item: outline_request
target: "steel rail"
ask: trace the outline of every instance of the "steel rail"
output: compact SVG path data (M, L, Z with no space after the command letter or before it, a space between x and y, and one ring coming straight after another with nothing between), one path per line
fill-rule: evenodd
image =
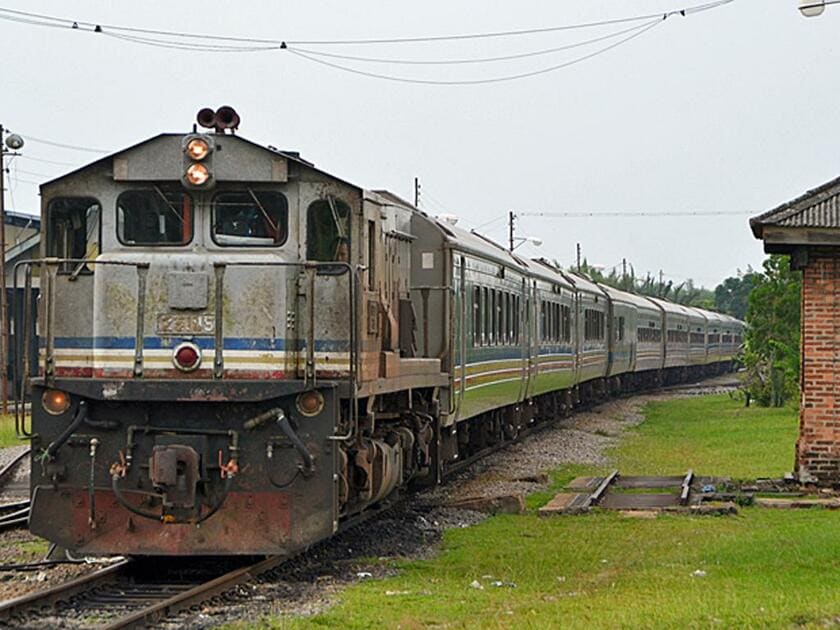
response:
M106 582L112 580L130 565L130 560L122 560L112 565L62 584L51 587L43 591L27 594L4 603L0 607L0 621L7 622L25 614L27 611L51 607L55 608L58 603L97 587Z
M145 626L159 621L166 617L228 591L237 586L249 581L287 561L290 558L283 556L270 556L252 565L232 570L225 574L158 602L152 604L134 613L120 618L113 622L103 626L103 630L116 630L147 627Z
M26 449L0 470L0 485L4 485L17 467L30 453L30 449Z

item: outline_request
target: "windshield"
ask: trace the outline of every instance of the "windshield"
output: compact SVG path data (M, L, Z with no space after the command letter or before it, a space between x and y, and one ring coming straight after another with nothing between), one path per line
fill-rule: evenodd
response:
M278 246L284 243L287 237L288 211L288 201L282 193L271 191L247 190L241 191L220 192L216 195L213 202L213 238L216 243L223 246Z

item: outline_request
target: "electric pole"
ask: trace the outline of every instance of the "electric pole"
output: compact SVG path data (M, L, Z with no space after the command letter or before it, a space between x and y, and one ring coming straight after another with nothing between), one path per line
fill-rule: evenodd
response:
M581 270L581 248L580 243L576 243L576 261L577 271L580 272Z
M627 267L626 258L622 258L622 288L627 291Z
M0 124L0 355L2 355L2 362L0 366L0 394L2 398L0 405L3 414L8 413L8 347L6 283L6 273L5 264L6 250L5 227L5 166L4 161L5 147L3 143L4 129Z
M420 191L420 187L419 178L415 176L414 181L414 206L419 209Z
M515 225L514 227L516 216L513 211L509 211L509 251L513 252L514 248L514 241Z

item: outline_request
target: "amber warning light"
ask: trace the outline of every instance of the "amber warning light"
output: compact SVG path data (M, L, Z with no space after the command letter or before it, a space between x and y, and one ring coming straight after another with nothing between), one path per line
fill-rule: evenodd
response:
M59 390L49 389L44 392L42 399L42 403L45 410L52 415L62 415L70 406L71 401L69 395L65 392Z
M192 160L201 161L210 153L210 147L208 142L202 138L194 138L188 142L186 149L187 154Z
M208 169L203 163L196 163L189 166L186 173L186 178L191 185L198 186L205 184L208 180L210 176Z

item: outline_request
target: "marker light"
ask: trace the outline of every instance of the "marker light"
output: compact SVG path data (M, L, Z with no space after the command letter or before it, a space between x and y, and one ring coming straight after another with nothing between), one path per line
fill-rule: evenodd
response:
M320 392L313 390L299 394L296 401L297 410L304 416L314 416L319 414L324 408L324 399Z
M185 149L187 154L191 159L199 161L204 159L210 153L210 147L207 141L201 138L194 138L189 141Z
M69 408L71 403L70 396L65 392L59 390L47 389L42 396L42 404L44 409L51 415L61 415Z
M197 346L191 343L187 342L176 347L173 356L173 363L179 370L187 372L194 370L199 367L201 360L201 351Z
M205 165L201 163L196 163L189 166L186 172L186 179L191 185L200 186L206 183L210 177L209 171Z

